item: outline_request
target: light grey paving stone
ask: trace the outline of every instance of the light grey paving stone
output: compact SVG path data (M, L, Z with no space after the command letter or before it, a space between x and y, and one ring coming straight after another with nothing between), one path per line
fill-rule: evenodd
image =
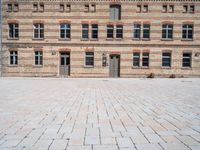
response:
M189 147L193 150L200 150L200 143L196 145L190 145Z
M189 146L192 145L200 144L199 143L199 142L189 136L176 136L177 138L185 144Z
M159 143L164 142L161 138L161 137L156 134L145 134L146 138L151 142L149 143Z
M142 144L149 143L146 138L142 135L140 136L131 136L131 138L133 142L133 143L138 144Z
M86 136L85 139L85 145L99 144L100 144L100 140L99 137L94 137Z
M125 148L124 146L123 148L119 148L119 150L136 150L135 147L127 147Z
M137 150L162 150L161 146L157 144L136 144L136 146Z
M67 146L67 150L92 150L92 147L90 146Z
M94 145L93 148L93 150L118 150L118 147L115 145Z
M181 143L161 143L161 145L164 149L165 150L189 150L189 148L183 144Z
M130 138L116 138L117 143L120 148L123 147L133 147L134 146Z
M102 145L115 145L116 143L115 138L109 137L104 137L106 138L101 138L101 141Z
M62 140L64 139L60 140L56 140L58 139L54 140L49 149L50 150L62 150L66 149L68 142L68 140Z
M176 136L170 136L172 135L168 136L164 135L165 136L161 136L164 141L168 143L180 143L180 140L177 139Z

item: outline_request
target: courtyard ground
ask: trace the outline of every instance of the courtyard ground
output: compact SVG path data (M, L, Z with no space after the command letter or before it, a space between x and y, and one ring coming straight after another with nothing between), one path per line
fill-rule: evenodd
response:
M107 78L101 79L75 79L25 78L0 78L0 150L65 150L160 150L200 150L200 79L189 78L181 79L122 79L124 78L114 79Z

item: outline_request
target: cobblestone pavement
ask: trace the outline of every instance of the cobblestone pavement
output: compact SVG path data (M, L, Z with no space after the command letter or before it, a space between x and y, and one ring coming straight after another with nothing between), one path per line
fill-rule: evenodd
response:
M18 78L0 78L0 150L65 150L159 150L200 150L200 79L108 79L62 79Z

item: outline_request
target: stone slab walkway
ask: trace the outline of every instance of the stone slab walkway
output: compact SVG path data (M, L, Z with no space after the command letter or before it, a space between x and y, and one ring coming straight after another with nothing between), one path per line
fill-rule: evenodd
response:
M52 79L47 78L43 79L37 78L0 78L0 150L200 150L200 79L125 79L121 78L117 79Z

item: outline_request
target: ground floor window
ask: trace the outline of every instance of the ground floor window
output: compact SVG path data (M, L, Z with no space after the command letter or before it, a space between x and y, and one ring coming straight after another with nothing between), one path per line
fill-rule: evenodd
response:
M142 66L147 67L149 66L149 53L145 52L144 54L143 52L142 61Z
M134 53L133 54L133 66L138 67L140 66L140 53L138 52Z
M171 53L167 52L163 52L165 53L162 53L162 66L165 67L171 67Z
M43 65L43 52L41 51L35 51L35 65Z
M18 63L18 52L16 51L10 51L10 65L17 65Z
M191 53L183 53L182 63L182 67L191 67Z
M85 55L85 66L94 66L94 52L86 52Z

